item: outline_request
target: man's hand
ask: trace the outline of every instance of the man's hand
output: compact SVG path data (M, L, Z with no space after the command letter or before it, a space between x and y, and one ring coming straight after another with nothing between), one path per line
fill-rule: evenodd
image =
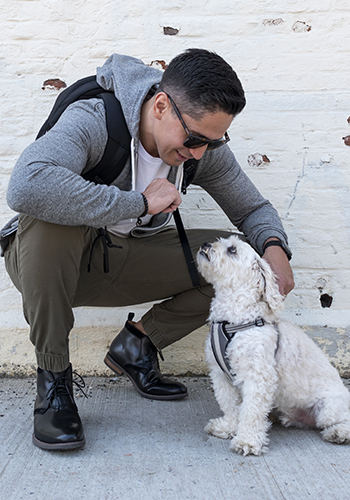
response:
M168 213L172 212L178 208L182 201L181 197L179 193L174 184L170 183L167 179L161 179L157 178L152 181L143 192L144 196L147 198L148 204L148 214L154 215L160 213Z
M277 246L269 246L265 251L262 257L266 260L277 277L277 281L279 288L280 293L285 296L294 288L294 282L293 273L291 268L287 257L284 251L281 247Z

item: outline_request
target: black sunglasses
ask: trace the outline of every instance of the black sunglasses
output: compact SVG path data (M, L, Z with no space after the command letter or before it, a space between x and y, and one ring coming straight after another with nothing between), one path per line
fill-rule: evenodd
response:
M189 149L198 148L202 147L206 145L208 150L213 150L218 148L230 141L230 137L226 131L223 138L218 140L211 140L196 136L191 133L188 128L182 117L180 112L177 107L175 103L169 94L163 91L167 96L175 112L185 131L188 136L187 138L183 143L184 146Z

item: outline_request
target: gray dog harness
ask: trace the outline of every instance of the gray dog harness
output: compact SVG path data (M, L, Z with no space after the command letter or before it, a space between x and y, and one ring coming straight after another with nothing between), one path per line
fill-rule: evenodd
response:
M211 338L211 344L214 356L219 366L227 376L232 383L234 375L231 371L229 362L226 356L227 347L230 341L235 335L239 331L252 328L253 327L263 327L266 323L263 318L257 318L254 322L238 325L233 324L225 321L212 323L210 328Z

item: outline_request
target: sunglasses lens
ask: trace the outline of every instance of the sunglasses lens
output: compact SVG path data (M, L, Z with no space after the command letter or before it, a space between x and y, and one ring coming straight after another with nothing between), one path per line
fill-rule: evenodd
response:
M186 141L182 144L186 147L190 149L201 148L199 147L207 146L208 151L209 150L213 150L218 148L225 144L230 140L227 134L225 134L225 138L224 138L220 140L211 141L203 139L199 137L190 134Z
M190 134L183 144L185 147L189 148L189 149L202 147L208 144L208 141L205 140L198 137L196 137Z
M230 139L226 131L224 138L220 140L210 142L209 144L208 142L208 148L206 149L211 150L216 149L222 146L228 142L230 141Z
M209 150L213 150L218 148L225 144L225 141L214 141L216 142L212 142L208 143L208 145L207 149Z

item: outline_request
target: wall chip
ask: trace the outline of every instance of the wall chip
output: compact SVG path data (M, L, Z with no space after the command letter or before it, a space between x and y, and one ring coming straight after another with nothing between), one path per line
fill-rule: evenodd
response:
M248 156L247 161L250 167L259 167L263 165L265 163L270 163L270 159L265 155L263 155L259 153L256 153Z
M49 79L44 81L42 89L45 90L47 89L52 90L59 90L67 87L66 83L61 80L57 78L55 79Z
M163 27L163 33L166 35L173 36L178 34L179 30L175 28L169 27Z
M158 69L165 70L168 66L164 60L152 60L149 66L154 67L156 67Z
M311 31L311 26L306 24L304 21L297 21L293 24L292 29L293 31L298 32L298 33Z
M350 146L350 135L349 135L347 136L346 136L342 138L344 141L345 145Z
M271 26L278 25L284 22L282 18L278 18L276 19L267 19L263 20L262 24L264 25Z
M332 304L333 300L333 297L327 294L323 294L320 296L320 300L322 308L330 308Z

